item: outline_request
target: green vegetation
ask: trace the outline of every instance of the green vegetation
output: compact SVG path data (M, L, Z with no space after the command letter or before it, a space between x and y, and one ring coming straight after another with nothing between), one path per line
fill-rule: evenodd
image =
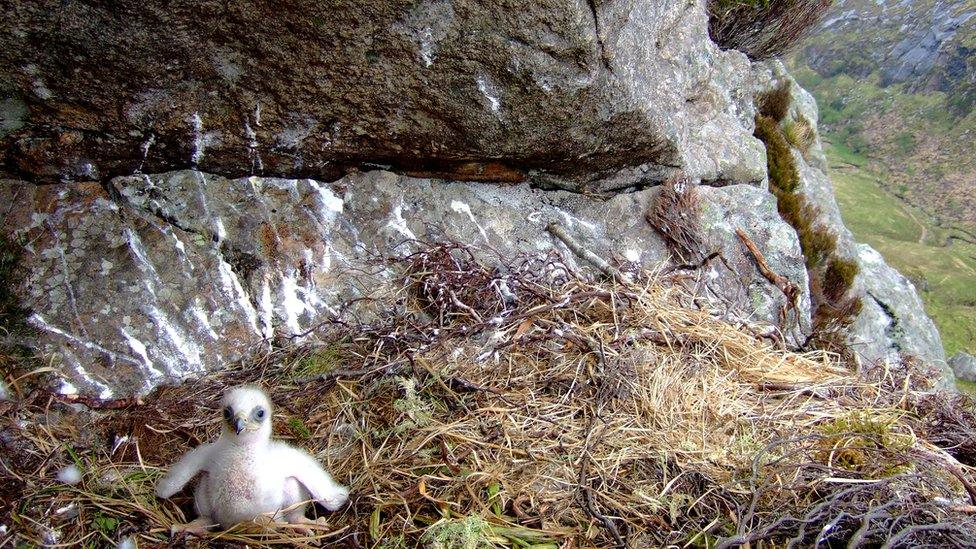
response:
M832 170L831 175L836 195L845 223L859 241L869 244L878 250L890 264L914 282L925 304L926 310L938 326L948 355L963 350L976 353L976 245L955 239L947 247L947 238L959 232L940 227L921 211L907 205L882 187L886 176L867 167L867 159L853 155L849 148L826 143L825 148Z
M304 357L297 363L292 376L297 379L309 378L329 373L341 367L343 363L342 349L340 344L334 344L323 348L314 353Z
M878 453L896 455L908 451L916 442L916 438L909 432L898 432L899 420L905 412L895 409L883 410L859 411L840 417L821 425L820 429L824 436L821 442L821 458L849 471L855 471L869 478L878 479L912 470L908 463L898 463L893 460L876 460Z
M786 138L792 146L800 151L805 156L813 144L816 137L814 126L807 118L802 115L798 115L796 119L788 121L784 128L784 134Z
M851 260L834 257L830 261L825 271L823 279L823 287L824 295L831 301L837 301L841 299L846 292L853 284L854 279L859 271L859 267L855 262Z
M783 122L787 115L791 99L790 88L790 81L784 80L779 86L758 95L756 99L756 105L760 114L777 122Z
M800 66L791 71L801 85L816 97L820 110L820 133L834 144L834 160L850 164L869 167L882 176L880 186L926 212L936 224L947 227L957 223L970 230L976 229L976 195L973 191L976 175L976 157L972 153L973 136L976 132L976 111L962 112L953 108L953 99L940 92L911 93L903 84L882 87L880 74L867 71L865 77L852 77L844 73L825 77L808 68Z
M756 126L755 135L765 144L767 151L767 169L771 185L775 191L783 193L794 193L799 183L799 174L794 160L791 153L789 144L775 120L769 117L761 115L756 117Z
M847 295L859 270L857 263L835 256L837 236L817 221L820 211L798 191L799 174L786 129L792 121L795 130L803 122L786 120L790 98L789 85L786 83L758 96L755 135L765 144L767 155L767 169L771 192L777 197L777 206L780 216L796 230L810 277L810 292L814 309L815 337L810 340L814 346L846 354L842 330L861 310L860 298ZM809 121L802 119L806 122L812 141L813 129Z

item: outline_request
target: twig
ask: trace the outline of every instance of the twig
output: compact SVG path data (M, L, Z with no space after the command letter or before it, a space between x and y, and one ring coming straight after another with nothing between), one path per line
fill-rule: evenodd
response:
M598 520L611 535L614 539L616 548L625 548L626 545L616 526L611 519L601 513L596 507L593 501L592 489L586 482L586 474L590 458L588 451L583 457L578 480L579 485L583 498L584 508L592 517Z
M565 244L573 253L591 263L608 276L619 282L627 284L632 282L631 276L625 274L591 251L586 249L561 226L556 223L551 223L547 225L546 230Z
M787 308L792 309L796 308L799 295L799 288L788 279L776 273L770 268L763 255L753 241L741 228L737 228L736 233L738 237L743 243L755 259L758 268L761 274L781 291L788 300Z
M136 406L143 404L141 397L136 397L108 400L101 399L84 395L64 395L59 393L51 392L55 399L64 403L75 404L81 404L90 409L114 410Z

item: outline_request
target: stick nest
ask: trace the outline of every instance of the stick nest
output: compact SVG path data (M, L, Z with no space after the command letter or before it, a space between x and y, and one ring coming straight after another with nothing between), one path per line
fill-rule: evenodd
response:
M218 435L218 396L230 385L251 381L266 388L276 405L275 435L312 452L352 493L350 505L328 516L329 527L307 534L242 525L197 541L208 546L287 543L385 547L517 547L813 545L969 546L976 531L965 489L971 470L972 400L934 398L917 366L878 367L858 378L827 353L800 354L780 349L742 323L735 324L699 308L681 287L665 277L645 275L632 284L586 280L551 256L487 267L464 245L443 245L391 261L402 274L402 283L368 321L334 318L315 328L315 342L264 350L239 367L129 401L72 401L8 378L20 399L0 403L3 414L2 503L8 529L0 541L100 545L129 539L147 547L183 542L168 533L171 525L192 519L191 489L168 501L153 496L154 483L180 454ZM59 481L57 473L72 465L82 474L75 485Z

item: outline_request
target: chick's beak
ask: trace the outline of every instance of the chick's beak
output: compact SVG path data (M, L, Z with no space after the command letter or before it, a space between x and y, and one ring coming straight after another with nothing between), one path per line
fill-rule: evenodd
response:
M235 430L237 435L240 435L245 428L246 422L247 422L246 418L242 415L236 415L233 420L233 426Z

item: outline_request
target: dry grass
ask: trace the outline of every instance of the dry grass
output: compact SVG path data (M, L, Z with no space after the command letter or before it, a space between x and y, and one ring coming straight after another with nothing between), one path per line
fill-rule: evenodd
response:
M721 49L736 49L743 52L752 60L762 60L784 55L799 44L824 16L834 0L708 0L707 5L709 17L709 35Z
M661 185L661 191L655 196L646 215L646 219L665 241L673 254L686 262L699 262L708 251L702 235L700 216L700 202L696 186L686 176L683 175L670 179Z
M869 379L852 376L825 353L799 354L779 349L744 325L736 326L692 306L690 298L663 276L629 285L585 281L551 258L528 260L501 268L482 267L464 247L447 245L400 259L405 281L386 313L368 324L327 323L318 328L319 342L264 353L240 368L155 392L139 402L68 404L39 389L3 405L5 508L14 537L29 543L56 542L100 546L130 536L144 546L170 545L169 526L190 519L190 495L164 502L153 497L153 482L178 455L216 434L219 419L213 404L227 385L254 381L266 387L276 404L276 434L310 450L353 492L350 505L328 517L331 528L309 534L236 528L201 541L210 546L273 543L453 547L699 546L830 542L859 539L869 546L891 539L898 545L964 545L976 531L959 498L964 493L951 467L965 479L970 470L927 439L912 404L924 395L924 380L909 369L879 369ZM56 481L56 472L73 462L85 473L73 487ZM941 409L940 436L973 418Z

